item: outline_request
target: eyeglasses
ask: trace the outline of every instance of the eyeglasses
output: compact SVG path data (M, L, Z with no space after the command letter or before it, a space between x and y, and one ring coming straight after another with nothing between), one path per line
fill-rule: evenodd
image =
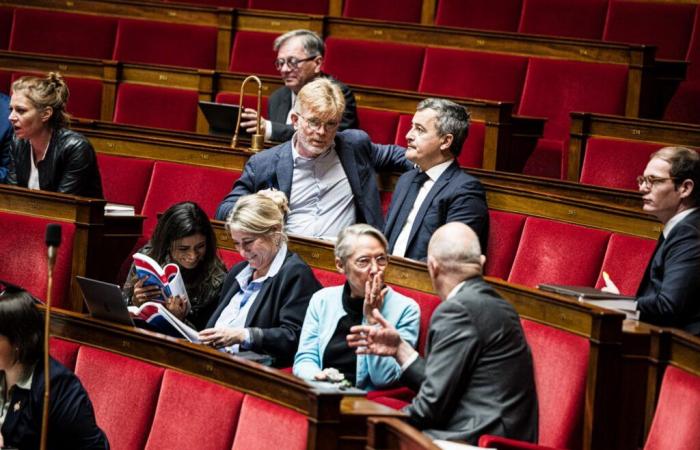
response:
M301 59L294 57L289 57L285 59L283 58L279 58L274 61L274 66L278 71L282 69L285 64L292 70L297 69L299 64L303 62L314 60L319 55L316 55Z
M369 257L367 256L356 259L353 263L356 267L360 269L364 269L368 268L371 264L372 260L380 267L386 267L389 261L386 255L381 255L376 257Z
M310 128L317 131L321 131L322 127L326 131L331 131L335 129L339 126L339 121L331 121L325 122L319 119L314 117L308 118L300 114L299 115L300 117L304 119L304 120Z
M640 175L636 179L638 185L641 189L645 185L651 188L663 182L670 180L675 180L677 177L656 177L651 175L645 176Z

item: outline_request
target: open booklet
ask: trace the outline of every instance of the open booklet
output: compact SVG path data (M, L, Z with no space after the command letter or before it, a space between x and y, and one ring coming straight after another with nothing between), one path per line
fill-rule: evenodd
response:
M139 307L133 306L128 307L129 312L134 319L139 319L146 323L148 329L177 338L184 338L193 343L199 343L198 332L180 320L175 316L162 304L154 302L146 302Z
M606 292L592 287L582 286L574 286L551 284L541 284L537 287L544 291L556 293L562 295L575 297L578 301L604 308L616 310L625 313L628 319L638 319L638 313L636 305L636 297L617 294Z
M168 264L162 267L153 259L146 255L141 253L135 253L133 257L136 274L139 279L147 277L143 286L156 286L161 290L162 294L153 300L163 302L168 298L174 296L178 296L186 302L188 312L190 307L189 299L179 267L173 263Z

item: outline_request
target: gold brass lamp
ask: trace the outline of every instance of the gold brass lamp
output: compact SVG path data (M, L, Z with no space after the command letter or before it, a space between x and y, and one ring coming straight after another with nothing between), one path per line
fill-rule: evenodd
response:
M262 92L262 83L258 76L250 75L244 79L241 85L239 101L240 109L238 116L234 134L231 143L231 148L236 148L238 141L238 137L243 109L243 96L246 84L251 79L256 81L258 86L257 95L257 106L256 110L257 114L256 132L251 136L251 146L249 147L249 151L256 153L263 150L264 136L261 131L261 114Z

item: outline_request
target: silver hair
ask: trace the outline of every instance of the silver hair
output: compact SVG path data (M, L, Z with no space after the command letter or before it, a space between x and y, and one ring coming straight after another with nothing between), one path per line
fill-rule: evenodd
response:
M361 223L349 226L344 229L338 234L334 252L336 258L340 259L344 264L348 257L353 253L357 239L361 236L365 235L373 237L379 241L386 252L388 247L388 243L384 235L377 229L370 225Z
M305 51L309 57L318 56L323 56L325 52L325 46L324 42L318 34L312 31L304 29L299 29L290 31L279 36L275 40L273 46L274 51L278 51L281 46L290 39L295 38L300 38Z

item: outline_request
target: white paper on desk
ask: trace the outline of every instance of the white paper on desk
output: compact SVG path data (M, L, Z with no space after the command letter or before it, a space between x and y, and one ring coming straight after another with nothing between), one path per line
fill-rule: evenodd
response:
M470 445L466 444L443 440L434 440L433 443L437 446L444 450L475 450L479 449L483 450L485 448Z

